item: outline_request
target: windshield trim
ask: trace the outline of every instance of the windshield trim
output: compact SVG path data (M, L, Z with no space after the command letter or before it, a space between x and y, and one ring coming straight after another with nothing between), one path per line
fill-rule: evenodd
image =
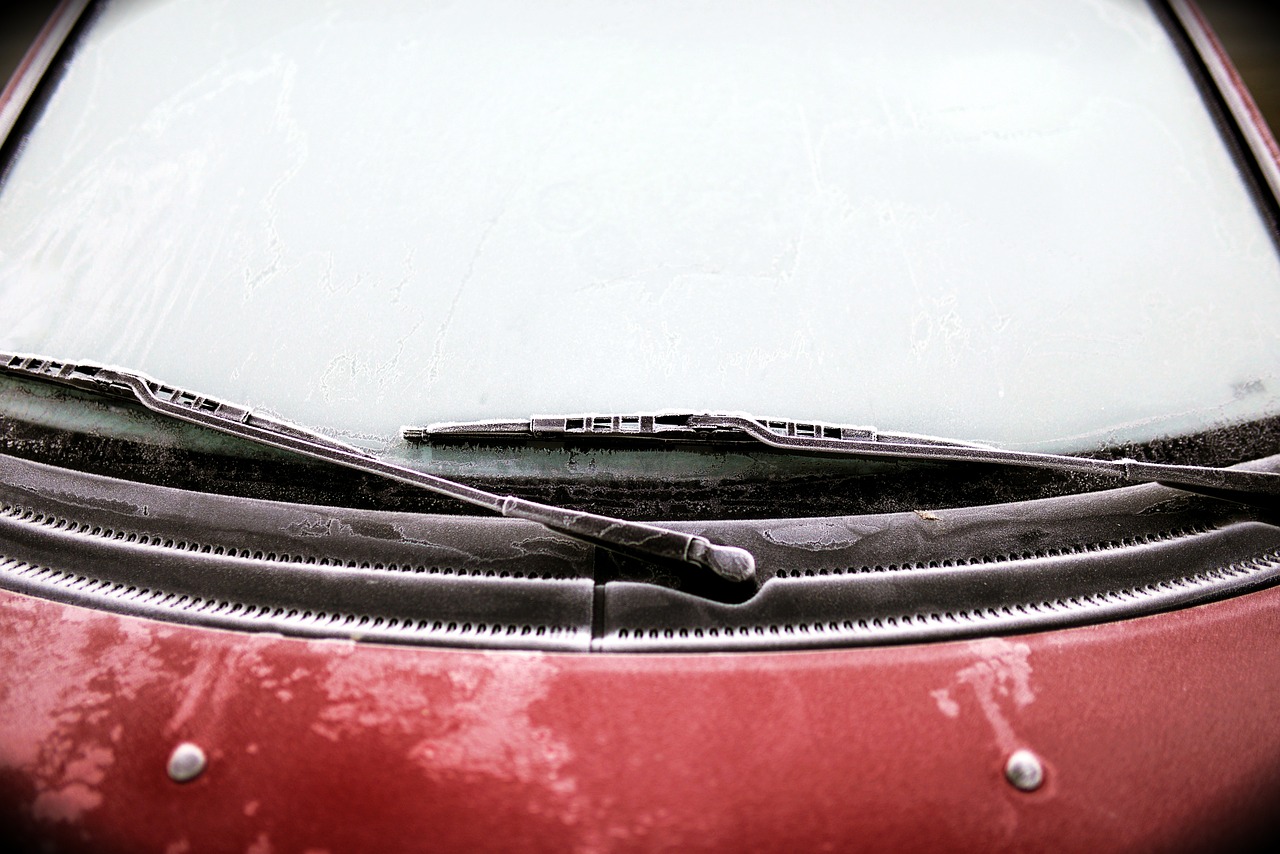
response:
M51 75L47 74L64 48L73 43L72 33L82 19L91 0L63 0L39 32L0 94L0 174L7 170L11 145L19 136L15 131L30 106L38 101L35 94Z
M1174 15L1218 92L1274 198L1280 200L1280 147L1233 63L1201 12L1189 0L1167 0Z

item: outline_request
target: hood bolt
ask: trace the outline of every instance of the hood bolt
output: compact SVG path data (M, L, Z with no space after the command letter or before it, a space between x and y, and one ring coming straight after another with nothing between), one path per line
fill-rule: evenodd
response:
M185 742L178 745L173 751L168 761L167 772L171 779L179 783L186 783L198 777L205 769L207 765L207 759L205 753L197 744Z
M1034 791L1040 787L1044 780L1044 768L1039 758L1032 751L1025 749L1019 749L1010 755L1005 765L1004 772L1007 781L1018 790L1026 792Z

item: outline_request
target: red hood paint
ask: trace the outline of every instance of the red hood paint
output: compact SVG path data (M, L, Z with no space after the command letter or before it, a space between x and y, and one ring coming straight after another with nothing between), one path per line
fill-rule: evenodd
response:
M629 656L453 651L252 635L161 623L0 593L0 801L6 834L45 850L316 852L464 849L587 851L621 850L1198 849L1222 838L1253 841L1268 829L1280 797L1280 659L1280 589L1153 617L1043 634L929 645L791 653ZM1033 794L1017 791L1002 778L1004 759L1021 746L1043 758L1047 782ZM182 741L196 742L210 755L207 771L191 783L177 784L166 775L167 756Z

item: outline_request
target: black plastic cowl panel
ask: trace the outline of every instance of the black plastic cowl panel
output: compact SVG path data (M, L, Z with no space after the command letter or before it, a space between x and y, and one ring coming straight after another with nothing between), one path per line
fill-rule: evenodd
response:
M620 574L592 548L523 521L369 511L279 503L191 492L85 474L0 455L0 587L35 596L146 617L229 629L413 644L576 651L760 650L916 642L1040 630L1134 617L1247 592L1280 581L1280 529L1257 511L1153 485L1014 504L916 513L739 522L673 523L669 526L749 549L756 557L763 585L747 600L732 605L638 579L679 582L684 568L656 567Z
M83 474L0 456L0 586L23 593L142 616L227 628L322 637L344 637L388 642L480 647L579 650L589 646L593 589L590 546L552 534L532 523L362 511L249 500L163 488Z
M1218 529L1189 528L1153 535L994 560L980 558L830 570L798 570L765 586L759 595L741 605L725 606L643 585L621 584L606 588L604 628L593 648L606 651L652 651L797 648L905 643L1045 630L1134 617L1241 593L1275 583L1280 574L1280 537L1274 527L1255 522L1235 522Z

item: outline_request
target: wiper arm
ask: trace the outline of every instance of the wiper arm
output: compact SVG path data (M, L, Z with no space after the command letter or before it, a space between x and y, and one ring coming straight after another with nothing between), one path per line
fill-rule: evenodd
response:
M135 400L151 411L279 449L405 483L491 510L504 516L535 522L552 530L615 552L681 562L704 568L732 581L745 581L755 576L754 557L745 549L713 543L705 538L660 527L547 505L510 496L504 496L384 460L365 451L305 428L260 414L239 405L165 385L141 373L86 362L76 363L55 361L36 356L0 352L0 373L23 376Z
M926 436L879 432L872 428L813 422L759 419L740 413L659 413L651 414L536 417L519 421L447 422L401 431L409 441L512 438L575 439L605 438L681 442L750 441L791 453L848 455L866 457L985 463L1064 471L1112 477L1127 483L1156 482L1188 491L1251 504L1273 504L1280 495L1280 473L1146 462L1129 459L1112 460L1003 449L986 445Z

